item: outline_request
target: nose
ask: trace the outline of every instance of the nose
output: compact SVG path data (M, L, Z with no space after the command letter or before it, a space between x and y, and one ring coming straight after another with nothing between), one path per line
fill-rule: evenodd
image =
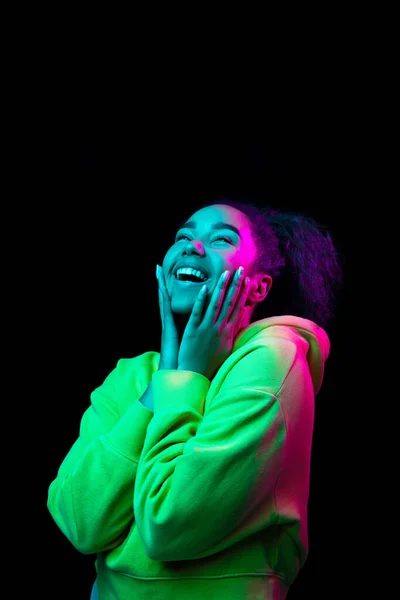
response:
M184 248L183 253L188 255L195 254L202 256L205 254L204 249L203 243L199 240L191 240L189 241L188 241Z

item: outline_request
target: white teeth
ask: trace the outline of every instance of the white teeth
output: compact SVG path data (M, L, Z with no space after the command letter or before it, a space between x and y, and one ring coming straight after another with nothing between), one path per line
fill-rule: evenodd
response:
M197 277L205 282L208 278L205 274L198 270L196 270L192 268L187 267L185 268L179 268L176 272L176 277L178 278L182 275L189 275Z

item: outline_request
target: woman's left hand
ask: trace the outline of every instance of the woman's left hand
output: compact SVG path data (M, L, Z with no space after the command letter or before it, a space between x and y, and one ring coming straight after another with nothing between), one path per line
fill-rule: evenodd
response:
M178 358L178 369L195 371L211 379L232 351L234 340L239 331L247 297L249 279L243 277L243 270L241 267L236 273L228 292L227 287L231 272L226 271L226 277L222 274L210 300L208 307L204 310L205 299L207 294L201 290L196 300L182 338Z

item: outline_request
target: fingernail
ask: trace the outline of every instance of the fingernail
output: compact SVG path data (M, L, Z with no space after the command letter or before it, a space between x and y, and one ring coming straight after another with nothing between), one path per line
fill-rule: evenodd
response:
M237 276L238 278L242 276L243 272L243 265L242 267L241 265L237 271Z
M221 279L224 281L226 280L229 275L229 270L226 270L222 275Z
M156 266L156 276L158 280L159 274L159 270L160 268L158 264Z

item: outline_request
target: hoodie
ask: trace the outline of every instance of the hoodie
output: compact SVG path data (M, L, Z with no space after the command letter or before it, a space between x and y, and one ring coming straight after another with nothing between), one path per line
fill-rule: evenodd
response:
M196 372L176 370L158 370L159 353L149 351L133 358L120 359L106 379L91 395L91 402L81 420L79 436L64 459L48 490L48 510L62 532L80 553L96 555L97 586L100 600L214 600L283 600L308 555L307 515L315 397L320 389L330 345L326 332L312 321L292 316L278 316L251 323L236 339L232 352L211 381ZM153 390L154 413L139 401L151 381Z

